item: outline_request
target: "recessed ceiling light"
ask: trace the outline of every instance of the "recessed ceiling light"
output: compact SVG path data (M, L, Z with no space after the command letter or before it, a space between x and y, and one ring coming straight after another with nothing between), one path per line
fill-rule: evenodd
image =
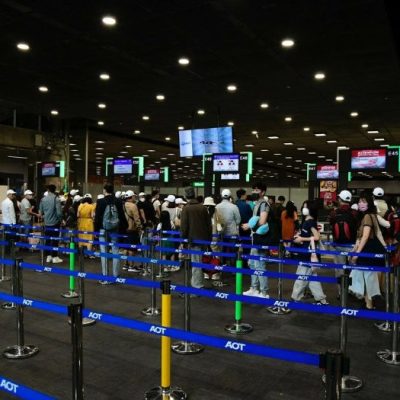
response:
M227 86L227 90L230 92L235 92L237 90L237 86L234 84L230 84Z
M198 115L204 115L205 113L206 112L202 109L199 109L197 112Z
M227 125L230 126L234 126L234 122L232 121L228 121Z
M274 156L280 156L283 154L279 153L273 153Z
M389 145L387 144L381 144L380 147L389 147Z
M352 117L357 117L359 115L358 112L351 112L350 115Z
M124 156L122 155L118 155L117 158L124 158Z
M262 157L257 157L254 159L258 160L262 160Z
M379 130L368 130L367 133L370 134L379 134Z
M258 131L254 130L251 132L251 133L255 135L258 134Z
M178 130L184 130L184 126L178 126Z
M287 146L289 146L293 145L293 142L284 142L283 144Z
M58 115L59 114L58 110L51 110L50 114L51 113L53 115Z
M306 148L304 147L298 147L297 150L302 151L306 150Z
M329 160L327 157L326 161L332 162L334 160L329 158Z
M128 154L128 151L120 151L121 154Z
M140 134L142 132L140 130L136 130L132 133L136 134Z
M285 159L292 159L294 157L288 156L286 156Z
M365 129L368 128L369 125L367 124L362 124L361 127Z
M286 38L281 41L281 46L284 48L289 48L293 47L295 43L293 39L287 38Z
M333 144L338 142L335 140L328 140L327 143L329 144Z
M275 140L275 139L279 139L279 136L268 136L268 139Z
M308 153L308 154L313 155L317 154L315 153L317 152L311 151L309 152Z
M325 73L321 72L317 72L316 74L315 72L314 78L317 80L321 80L325 79Z
M303 161L300 159L296 159L295 162L299 162L298 163Z
M172 139L169 137L165 137L165 138L166 141L170 141Z
M103 126L104 125L104 121L99 120L97 123L99 126Z
M267 152L270 150L266 149L261 149L261 152Z
M17 44L17 48L22 51L29 51L30 49L30 47L28 43L24 42L20 42L18 43Z
M96 155L103 155L103 153L99 152L97 153L94 154Z
M175 156L175 154L173 153L169 153L166 155L171 156Z
M150 155L146 154L141 155L144 157L150 157L148 156Z
M310 127L305 127L304 126L303 131L307 131L305 132L310 131Z
M384 141L386 140L383 138L374 138L374 142L375 141L377 142Z
M46 86L39 86L38 89L39 91L45 93L49 91L48 87Z
M132 148L132 146L130 145L126 145L123 147L128 148Z
M292 117L288 116L283 119L287 122L291 122L292 121Z
M98 106L98 108L103 109L107 108L106 107L106 104L104 103L99 103Z
M106 143L104 142L106 141L98 140L96 141L95 142L95 143L102 144Z
M156 98L158 101L162 101L165 100L165 96L162 94L158 94L157 96L156 94Z
M149 121L150 117L146 115L144 115L143 114L142 119L147 121L148 119Z
M260 106L262 109L267 109L269 107L268 103L261 103Z
M98 150L101 151L105 149L102 147L96 147L95 150Z
M324 137L327 135L324 133L315 133L314 136L319 137Z
M117 22L115 17L110 15L107 15L102 18L102 20L103 24L107 26L115 26Z
M319 155L318 158L322 158L321 159L326 157L323 155Z
M155 150L153 149L149 149L146 151L151 152L155 152Z
M101 80L108 80L110 79L110 75L107 73L101 73L99 76Z
M187 65L191 62L190 61L189 59L185 57L182 57L178 59L178 63L181 65L187 66L185 65Z
M72 149L69 151L74 152L80 151L77 149Z
M335 99L337 102L341 102L345 100L345 97L342 95L337 95L335 98Z
M252 144L246 144L245 147L254 147L254 145Z

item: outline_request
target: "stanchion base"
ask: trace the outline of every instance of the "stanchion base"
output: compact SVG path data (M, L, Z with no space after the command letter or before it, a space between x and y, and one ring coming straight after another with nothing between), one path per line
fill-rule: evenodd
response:
M363 386L363 381L359 378L358 377L346 375L342 377L341 386L341 388L343 393L350 393L360 391ZM324 383L326 383L326 377L325 373L322 377L323 384Z
M205 347L199 344L183 341L182 342L178 342L174 343L171 347L172 351L178 354L183 355L188 355L197 354L203 351Z
M377 357L383 362L387 364L394 365L400 365L400 352L394 352L390 350L386 349L387 350L377 352Z
M74 291L70 291L72 290L69 291L60 295L63 297L66 298L78 298L79 296L79 294Z
M291 313L292 310L282 307L277 306L273 306L271 307L267 307L267 311L268 311L273 314L278 315L285 315Z
M8 302L1 304L1 308L5 310L15 310L16 308L16 304L14 303Z
M375 323L374 326L381 331L386 332L391 332L392 330L392 325L389 321L385 321L383 322Z
M33 345L26 345L22 346L16 345L15 346L11 346L6 348L3 352L3 356L6 358L11 359L24 359L29 358L35 355L39 352L39 348Z
M145 393L144 398L146 400L185 400L187 399L187 395L182 389L173 387L174 388L164 389L161 387L155 387Z
M247 334L253 331L253 326L247 323L232 323L234 324L226 325L224 330L231 334L242 335Z
M0 278L0 284L2 282L6 282L11 280L11 277L6 276L2 278Z
M158 274L154 277L157 279L164 279L170 276L170 273L168 272L163 272Z
M160 309L152 307L145 307L141 312L141 314L149 317L153 316L157 316L161 314L161 313Z
M90 326L96 324L96 320L91 319L86 317L83 317L82 320L82 325L83 327L88 326ZM68 324L71 325L71 319L68 319Z

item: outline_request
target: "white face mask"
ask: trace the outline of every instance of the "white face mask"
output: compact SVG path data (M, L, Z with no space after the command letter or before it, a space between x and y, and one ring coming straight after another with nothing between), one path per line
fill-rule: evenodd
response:
M302 209L302 215L305 216L309 216L310 214L309 209L305 207Z
M140 202L144 202L145 200L145 198L144 197L140 197L139 200Z

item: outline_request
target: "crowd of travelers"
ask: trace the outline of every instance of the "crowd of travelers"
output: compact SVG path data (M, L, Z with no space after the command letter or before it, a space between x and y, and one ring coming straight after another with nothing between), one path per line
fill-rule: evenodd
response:
M22 224L21 233L29 234L31 225L41 225L45 235L49 237L46 244L56 248L60 243L53 231L62 228L77 232L78 245L92 251L95 232L99 232L100 252L124 253L133 256L137 254L136 249L121 250L117 243L140 245L151 235L157 238L163 237L162 246L172 248L182 247L181 243L167 240L177 231L177 236L189 240L191 250L200 250L191 256L192 262L233 266L235 259L209 255L208 252L235 252L227 243L240 241L257 245L250 249L244 248L243 253L251 256L244 266L256 271L267 271L268 263L261 258L269 255L271 251L260 246L277 246L281 243L289 249L285 255L299 261L296 273L300 275L317 275L319 269L309 263L322 261L320 255L312 252L296 252L296 248L312 250L324 249L318 218L323 207L318 199L304 201L300 209L291 201L286 201L285 196L268 197L266 185L262 182L255 182L249 194L245 189L236 190L236 198L227 187L218 195L205 197L196 195L193 187L186 188L184 196L168 195L162 198L158 190L137 194L131 190L114 192L114 185L106 184L102 193L94 199L90 193L82 194L76 189L63 193L57 193L55 185L49 185L42 198L35 198L33 191L26 190L22 198L17 198L15 191L10 188L1 204L3 224ZM343 190L338 194L338 200L329 211L328 218L334 249L340 252L349 251L357 253L384 253L386 245L399 242L400 232L400 214L399 205L385 197L383 189L378 187L371 192L363 191L355 202L351 191ZM381 296L381 277L379 272L353 269L351 273L352 283L349 289L351 294L365 300L366 309L374 309L374 299ZM299 279L294 282L291 298L297 302L311 295L316 304L328 305L327 297L320 282ZM220 272L191 268L191 285L196 288L227 285ZM334 263L339 265L335 272L336 277L340 277L346 270L340 266L351 264L366 266L384 266L385 258L334 255ZM250 288L243 295L269 298L268 277L255 274L251 276ZM134 273L141 273L145 268L142 264L128 261L122 266L120 258L112 258L112 275L117 278L123 270ZM62 263L56 249L46 253L46 263ZM101 257L101 269L104 276L109 275L107 257ZM168 260L178 260L179 252L165 252L162 257ZM180 269L174 262L164 270L174 273ZM212 245L198 245L195 241L210 241ZM219 236L226 246L220 246L214 236ZM101 285L110 284L108 280L100 280Z

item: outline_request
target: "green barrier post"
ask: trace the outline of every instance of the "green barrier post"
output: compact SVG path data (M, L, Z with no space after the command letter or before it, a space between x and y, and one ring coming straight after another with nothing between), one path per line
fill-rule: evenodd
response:
M78 293L75 290L75 277L71 276L69 278L69 291L65 293L64 292L61 296L65 298L75 298L79 297ZM71 252L70 254L69 252L69 269L72 273L75 269L75 252ZM73 234L71 234L71 240L69 246L70 250L75 250L75 244L73 240Z

